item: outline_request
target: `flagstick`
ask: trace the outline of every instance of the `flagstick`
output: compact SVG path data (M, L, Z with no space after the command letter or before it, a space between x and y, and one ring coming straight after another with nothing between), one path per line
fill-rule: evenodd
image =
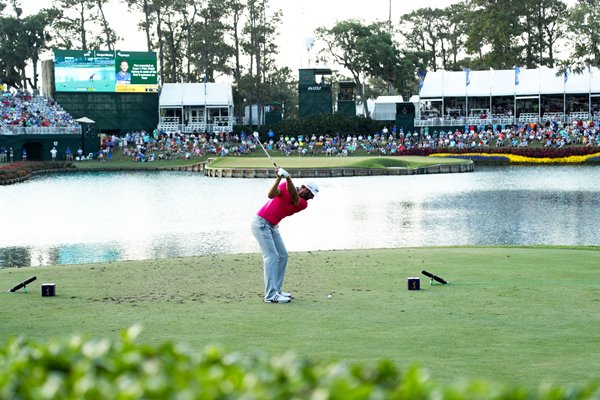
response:
M591 65L588 64L588 69L589 87L588 108L588 119L591 120L592 113L591 106Z
M514 68L515 72L514 85L514 105L513 124L516 125L517 125L517 107L516 102L517 104L516 97L516 88L518 80L518 66L515 66Z
M563 116L562 120L563 124L565 124L567 120L566 119L566 88L567 74L566 67L564 67L564 71L563 88Z

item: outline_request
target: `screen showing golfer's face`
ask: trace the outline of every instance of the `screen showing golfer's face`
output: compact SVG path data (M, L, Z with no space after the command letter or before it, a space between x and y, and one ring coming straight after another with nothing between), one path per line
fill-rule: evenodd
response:
M127 61L122 61L120 64L120 68L123 73L126 73L128 69L128 65Z

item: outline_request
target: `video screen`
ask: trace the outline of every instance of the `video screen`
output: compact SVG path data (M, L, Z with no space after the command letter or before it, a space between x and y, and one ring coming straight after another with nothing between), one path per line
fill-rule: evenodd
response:
M54 54L55 62L55 91L60 92L124 92L141 93L146 92L150 93L158 91L158 86L156 60L156 52L135 52L91 50L87 51L77 50L55 50Z

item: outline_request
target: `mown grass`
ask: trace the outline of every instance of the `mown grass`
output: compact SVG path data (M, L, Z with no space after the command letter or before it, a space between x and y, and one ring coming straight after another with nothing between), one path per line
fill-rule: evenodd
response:
M29 293L0 293L0 342L17 335L37 339L81 333L91 337L116 338L119 331L137 323L144 325L141 342L156 344L169 340L186 343L198 349L214 343L229 351L250 352L257 349L276 355L290 350L302 357L316 360L372 363L383 358L392 360L402 368L417 364L427 368L437 381L450 382L466 378L537 387L540 383L583 384L600 377L599 329L600 321L600 248L541 247L531 248L473 247L450 247L291 253L285 289L293 291L296 297L291 304L274 305L262 303L262 268L260 254L228 255L83 265L0 269L0 288L7 290L20 281L34 275L38 278L29 288ZM56 282L57 296L50 299L39 294L42 282ZM429 285L423 268L452 282L448 285ZM407 291L407 277L420 276L422 291Z
M116 169L153 170L163 168L178 167L191 166L205 161L207 157L196 157L190 160L180 159L156 161L152 162L134 162L131 158L115 152L114 158L108 161L88 160L80 162L74 162L73 164L77 169L84 170L107 170Z
M364 151L356 152L360 155L348 157L302 156L281 156L279 151L272 151L271 155L276 164L286 168L388 168L392 167L401 168L416 168L431 165L465 163L469 161L457 158L450 158L414 156L379 156L367 155ZM252 153L242 156L232 156L222 157L215 155L192 156L190 160L181 159L165 160L149 162L135 162L132 158L117 151L113 153L113 159L104 161L92 160L72 163L77 168L83 170L95 170L128 169L151 170L165 168L190 166L205 162L208 158L212 159L209 167L224 168L272 168L272 163L260 149Z

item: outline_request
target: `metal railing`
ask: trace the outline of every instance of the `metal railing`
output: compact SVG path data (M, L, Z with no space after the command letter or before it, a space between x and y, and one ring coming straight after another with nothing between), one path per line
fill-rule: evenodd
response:
M186 125L182 124L177 121L170 121L162 119L157 128L167 132L180 132L191 133L195 131L201 133L206 132L210 133L219 132L233 132L234 118L224 118L222 117L217 119L208 121L208 123L202 122L191 122Z
M589 113L578 112L576 113L571 113L566 117L561 113L551 113L540 116L536 114L522 114L517 118L504 116L502 117L495 116L491 118L468 117L442 118L414 119L414 123L415 127L450 126L481 125L502 125L522 123L543 123L547 121L554 121L568 123L581 120L589 120ZM594 119L598 119L600 116L594 115Z
M82 131L81 126L63 127L27 127L7 125L0 126L0 134L5 135L43 135L66 134L72 134L81 135Z

